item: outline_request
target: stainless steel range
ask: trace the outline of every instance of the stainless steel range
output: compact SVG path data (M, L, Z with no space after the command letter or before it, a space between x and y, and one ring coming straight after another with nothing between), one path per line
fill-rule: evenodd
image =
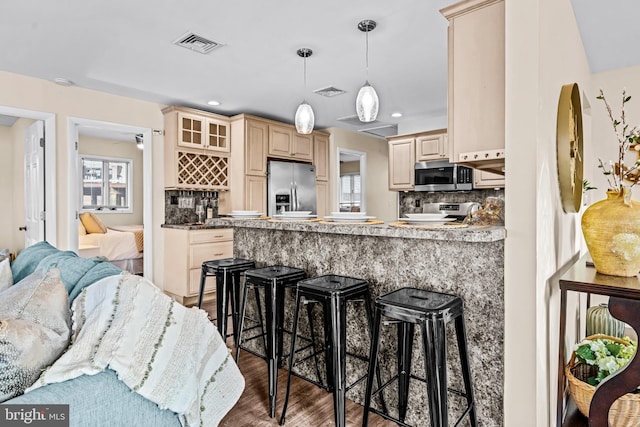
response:
M458 203L442 202L440 203L425 203L423 206L423 213L447 213L447 218L451 218L454 221L461 221L470 213L472 213L481 208L480 202L468 202Z

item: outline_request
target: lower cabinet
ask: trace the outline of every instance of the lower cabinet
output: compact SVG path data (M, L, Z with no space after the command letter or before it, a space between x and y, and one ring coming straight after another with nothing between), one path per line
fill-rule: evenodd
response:
M197 304L198 300L201 271L201 266L204 261L228 258L233 257L233 229L209 229L191 230L164 228L165 250L164 292L180 303L186 306ZM206 277L204 301L211 301L215 296L215 277Z

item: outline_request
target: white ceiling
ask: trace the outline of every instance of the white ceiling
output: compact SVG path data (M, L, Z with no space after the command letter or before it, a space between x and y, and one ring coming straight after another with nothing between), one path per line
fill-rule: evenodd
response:
M437 12L454 0L327 0L319 2L284 0L273 2L254 0L221 2L153 0L94 2L67 0L63 2L24 0L6 5L0 15L0 69L49 80L60 77L71 80L76 86L167 104L185 105L229 115L246 112L291 123L298 104L305 98L314 108L317 128L336 126L352 130L377 126L381 123L354 126L335 119L355 115L355 97L365 78L365 34L356 28L361 19L374 19L379 25L369 35L369 80L380 96L381 106L378 121L384 124L398 124L400 133L446 126L447 21ZM592 69L596 71L640 63L637 46L639 27L630 21L640 15L637 0L615 0L615 7L605 0L572 0ZM189 31L224 45L204 55L174 45L173 41ZM299 47L309 47L315 52L307 61L307 89L303 82L303 60L295 54ZM331 98L316 95L311 91L332 85L348 93ZM209 107L206 102L212 99L221 101L220 107ZM401 118L392 118L390 114L397 111L405 115ZM621 30L630 31L631 37L620 34Z

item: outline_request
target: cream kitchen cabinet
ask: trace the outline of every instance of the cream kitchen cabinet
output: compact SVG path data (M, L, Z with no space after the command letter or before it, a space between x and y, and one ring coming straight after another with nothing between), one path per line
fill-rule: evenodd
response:
M414 186L415 147L415 137L402 137L398 139L389 139L388 143L389 153L389 190L397 191L404 190L413 190Z
M320 218L330 215L331 209L329 197L329 182L323 181L316 181L316 187L317 207L316 205L317 213L317 217Z
M474 188L505 188L505 176L487 171L483 170L474 170Z
M327 135L323 134L313 134L313 163L316 168L316 181L329 181L329 139Z
M448 38L448 132L451 149L451 161L501 174L504 166L505 146L505 7L504 0L464 0L440 10L449 21Z
M313 161L313 139L312 135L303 135L296 132L295 127L288 125L269 124L269 156L280 158L286 158L295 159L301 161Z
M246 175L245 180L245 206L246 210L256 210L259 212L267 214L267 179L265 176L259 177L261 176Z
M165 188L179 189L224 191L229 188L230 125L226 117L181 107L172 106L163 110L165 122Z
M448 136L445 129L434 131L416 135L415 139L416 151L416 162L420 162L436 160L449 160L449 155Z
M200 284L201 266L204 261L228 258L233 257L233 229L202 229L196 230L164 228L165 252L164 292L183 305L192 305L197 304ZM215 298L215 277L207 277L205 284L204 302Z

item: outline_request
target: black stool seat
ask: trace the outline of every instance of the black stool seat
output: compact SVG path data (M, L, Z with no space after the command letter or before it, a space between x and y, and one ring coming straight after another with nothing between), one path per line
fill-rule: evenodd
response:
M208 276L216 276L216 322L218 331L225 340L227 336L227 319L229 315L227 311L229 303L231 303L231 315L232 319L234 344L237 344L237 337L239 313L240 274L245 271L255 266L255 261L238 258L225 258L227 259L211 260L202 263L202 267L198 303L198 308L201 308L206 280Z
M277 370L283 350L283 333L285 293L285 288L294 288L299 280L305 279L307 275L304 270L288 266L276 265L267 267L247 270L245 274L245 282L239 326L239 332L236 355L236 363L238 360L243 338L242 337L248 292L250 287L255 288L256 302L260 319L260 325L262 329L262 317L258 289L264 289L265 295L265 324L266 328L261 335L265 337L265 350L268 369L270 417L275 417L275 408L277 385Z
M466 398L467 406L455 425L468 415L471 426L475 427L477 424L470 369L468 358L462 299L459 296L406 287L376 298L374 323L368 377L364 404L363 427L368 426L368 414L370 410L403 426L408 426L404 422L407 410L409 387L409 380L413 378L426 382L432 427L448 427L447 391L452 391ZM373 377L376 372L380 339L381 320L384 316L398 321L398 374L372 394ZM445 329L446 322L455 321L455 328L465 392L448 390L446 361L447 355ZM371 407L371 398L382 391L396 379L398 380L398 418L391 417L386 410L381 412ZM414 330L416 324L421 327L423 348L425 355L425 366L426 380L411 374L411 360L413 344Z
M294 366L295 345L297 336L298 320L300 307L303 303L312 301L321 303L324 311L325 346L328 389L333 392L335 426L340 427L345 427L345 397L348 390L366 378L366 375L348 387L346 383L346 302L357 300L364 302L367 318L369 337L371 337L371 328L372 312L370 301L369 285L367 281L351 277L335 275L326 275L299 281L296 290L296 301L291 346L289 357L289 370L286 395L283 409L279 425L284 425L289 397L291 377ZM313 338L313 326L311 325Z

